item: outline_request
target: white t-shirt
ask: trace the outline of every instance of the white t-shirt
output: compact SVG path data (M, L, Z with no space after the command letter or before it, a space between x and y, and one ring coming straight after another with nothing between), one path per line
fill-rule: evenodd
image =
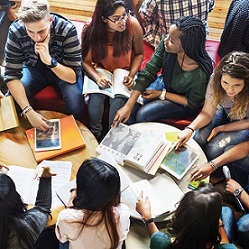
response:
M69 208L60 212L56 225L56 235L59 240L63 243L69 240L70 244L69 249L110 249L110 240L104 222L103 222L96 226L84 226L82 231L82 222L84 215L84 210L78 210ZM120 249L124 240L125 240L128 232L129 232L130 220L130 211L128 207L123 204L118 205L120 206L114 207L113 211L114 211L117 223L120 241L119 245L116 249ZM96 212L88 223L91 222L91 224L96 224L101 216L99 212Z

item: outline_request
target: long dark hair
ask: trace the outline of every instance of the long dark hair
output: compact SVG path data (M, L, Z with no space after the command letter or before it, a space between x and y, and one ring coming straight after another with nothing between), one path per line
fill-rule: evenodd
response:
M212 61L206 50L205 46L206 38L206 34L205 27L201 20L195 17L191 16L184 16L179 18L174 22L177 27L181 33L180 39L181 41L182 47L187 56L197 62L202 70L204 71L208 81L213 71ZM177 54L170 53L166 55L166 58L164 58L163 73L164 82L170 84L172 80L175 62L176 62Z
M34 242L30 233L26 226L20 222L22 215L27 211L26 206L23 202L20 196L16 190L15 185L13 181L10 177L5 174L0 174L0 241L1 241L0 245L0 249L4 249L8 248L10 236L10 234L14 234L18 239L20 244L20 248L30 248L30 249L34 248Z
M115 11L121 6L127 9L125 2L121 0L98 0L95 7L95 10L93 14L92 19L90 23L85 25L82 31L81 40L82 59L84 60L90 48L92 49L92 54L95 61L93 62L97 63L101 61L106 55L106 49L108 44L107 25L103 20L103 18L106 18L114 14ZM130 34L130 26L129 24L130 20L128 17L126 29L122 32L115 32L113 40L113 56L117 57L128 52L132 46L132 42Z
M97 225L104 221L111 243L111 248L113 249L118 247L119 241L119 236L116 222L112 208L120 204L120 178L117 170L111 165L101 160L96 158L92 158L83 162L77 173L76 180L76 184L77 188L76 193L77 194L73 201L73 209L82 209L86 211L86 213L82 222L83 224L82 229L88 225L87 222L95 213L96 211L100 211L102 213L102 217L96 225Z
M220 217L222 205L222 198L220 194L216 191L211 183L201 184L196 190L186 193L180 202L176 210L173 218L172 227L172 233L175 237L175 241L173 243L171 248L178 249L203 249L207 248L207 245L214 245L220 241L220 236L218 230L219 219Z
M227 96L225 91L221 85L221 78L223 74L229 75L233 78L240 79L244 80L245 85L243 89L236 97L233 105L228 116L232 119L241 119L245 118L247 109L248 109L249 103L249 53L235 51L228 54L222 58L219 64L216 68L212 80L213 95L212 96L214 106L217 106L219 104L223 104Z

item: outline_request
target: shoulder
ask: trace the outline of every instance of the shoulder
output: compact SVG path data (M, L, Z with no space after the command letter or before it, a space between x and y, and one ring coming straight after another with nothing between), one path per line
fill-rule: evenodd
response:
M132 16L130 16L130 21L133 32L134 35L141 34L143 34L143 30L141 26L136 18Z
M84 216L84 211L82 210L78 210L70 208L68 208L63 210L59 213L58 220L66 222L72 222L80 220L82 220Z
M52 27L54 30L56 34L62 35L66 35L72 31L76 33L76 29L72 22L66 18L65 18L62 16L61 16L54 14L53 16Z
M130 210L127 205L126 205L122 203L118 205L119 206L114 207L114 212L121 214L131 215L130 214Z

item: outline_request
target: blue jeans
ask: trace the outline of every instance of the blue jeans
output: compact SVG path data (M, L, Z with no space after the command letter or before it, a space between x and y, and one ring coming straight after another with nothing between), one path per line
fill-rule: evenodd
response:
M247 213L242 215L239 219L235 221L234 215L232 209L226 206L223 206L222 209L221 218L224 225L224 228L230 242L232 241L233 237L241 244L247 246L249 246L249 214Z
M170 237L166 234L162 232L158 231L158 232L153 233L151 237L150 246L151 249L165 249L170 247L171 246L171 242Z
M23 65L23 75L21 81L25 89L28 100L30 98L47 86L49 83L57 87L61 92L65 101L65 113L69 114L73 114L74 117L82 122L84 106L84 98L82 94L83 82L82 73L75 84L71 84L60 79L54 74L51 70L41 63L37 63L39 64L34 67L28 66Z
M200 112L200 108L194 109L178 104L175 103L168 100L164 100L164 101L157 99L153 99L155 100L147 101L149 100L144 100L144 104L138 111L136 117L136 122L147 122L156 121L161 119L180 118L186 118L190 116L196 115ZM162 91L161 90L166 87L165 86L164 84L162 75L161 75L152 83L151 84L147 89L151 90L153 89Z
M116 97L113 99L103 94L95 93L91 93L93 94L89 94L88 109L89 120L89 124L91 132L95 135L96 138L100 138L100 137L105 134L102 134L102 119L104 111L105 102L106 98L109 98L110 109L109 112L109 121L108 128L109 130L111 126L114 118L116 114L117 110L124 106L127 100L127 98L123 97Z
M218 134L209 142L207 142L207 139L211 132L213 128L223 124L229 123L231 122L228 118L224 110L221 106L218 106L215 115L210 123L204 127L196 131L194 138L197 143L201 146L206 155L208 160L211 160L217 157L223 153L227 147L231 145L235 145L248 140L249 138L249 129L236 131L228 132L222 132Z

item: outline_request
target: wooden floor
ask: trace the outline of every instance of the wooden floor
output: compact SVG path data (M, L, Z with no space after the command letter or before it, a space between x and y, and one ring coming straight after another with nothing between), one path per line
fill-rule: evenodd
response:
M208 21L209 27L209 34L208 38L211 39L219 40L224 26L226 16L231 0L216 0L215 2L215 6L213 10L209 15ZM51 6L51 11L63 15L72 20L84 21L88 20L91 15L92 15L92 11L80 9L75 9L68 7L69 8L61 7L57 7ZM14 10L16 11L19 9L17 8ZM19 6L20 2L18 2Z

